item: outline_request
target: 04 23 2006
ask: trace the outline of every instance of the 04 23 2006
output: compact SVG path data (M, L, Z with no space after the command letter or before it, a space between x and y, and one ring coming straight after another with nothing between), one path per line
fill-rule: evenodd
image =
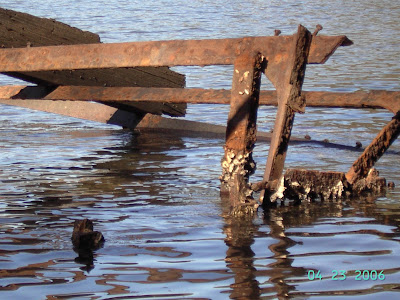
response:
M354 280L358 281L365 280L365 281L370 280L374 281L379 280L385 280L384 270L379 271L375 270L356 270L352 272L351 271L351 275L355 275ZM330 278L331 280L340 281L346 280L348 277L348 271L344 270L332 270L330 275L325 277L325 280L326 279ZM324 279L320 271L321 270L310 270L306 273L308 274L308 278L310 281L319 279L320 280Z

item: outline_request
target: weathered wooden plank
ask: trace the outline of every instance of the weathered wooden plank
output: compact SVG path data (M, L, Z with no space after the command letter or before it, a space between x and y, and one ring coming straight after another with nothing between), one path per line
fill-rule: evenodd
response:
M132 86L155 87L183 87L185 84L185 79L183 75L170 70L166 67L155 68L151 67L144 67L140 68L133 68L81 70L32 72L5 72L7 75L27 81L43 85L75 85L98 86ZM28 47L33 48L41 46L82 44L99 43L100 39L98 35L72 27L57 21L50 19L36 17L28 14L0 8L0 48L11 48ZM142 110L160 114L164 112L171 115L178 116L185 115L186 104L161 104L147 104L143 105L129 104L131 106L139 108L141 112Z

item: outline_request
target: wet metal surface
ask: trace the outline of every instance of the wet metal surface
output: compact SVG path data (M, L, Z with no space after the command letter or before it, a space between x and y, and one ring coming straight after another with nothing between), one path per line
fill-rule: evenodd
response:
M2 209L0 231L0 297L7 299L32 299L61 298L73 299L186 298L224 299L244 297L255 299L275 298L316 299L335 297L335 299L398 298L400 275L400 214L399 141L395 141L376 166L381 175L394 181L396 188L377 198L360 198L350 201L312 202L293 207L281 207L266 214L260 211L254 219L236 223L226 215L219 194L220 159L223 154L224 139L166 137L164 133L137 137L115 127L1 105L0 126L0 204ZM35 1L3 0L2 6L60 20L78 27L99 33L105 42L144 40L233 37L273 35L274 29L280 29L283 35L294 33L299 22L311 29L319 22L325 26L320 34L335 35L349 34L355 45L345 48L339 48L325 65L308 65L304 89L309 91L342 92L380 90L399 91L398 4L389 0L321 1L317 6L315 1L232 1L232 6L220 1L164 1L46 1L44 6ZM392 117L393 113L386 110L306 107L306 114L296 116L292 136L310 136L314 139L345 145L345 149L312 144L297 144L290 146L286 160L287 167L345 172ZM74 220L90 217L107 240L105 247L95 253L94 269L89 272L77 261L70 240ZM230 89L232 68L190 67L178 70L187 75L187 85L192 88ZM229 105L189 105L187 119L225 125ZM259 131L271 131L277 109L260 106L258 117ZM356 280L357 270L383 270L385 280ZM268 143L259 140L253 157L259 165L264 166ZM321 270L322 280L308 280L308 270ZM332 280L333 270L346 270L346 280ZM254 181L262 180L262 170L256 170ZM272 89L266 80L262 82L262 89ZM2 84L11 84L9 78L2 78ZM356 140L365 146L355 150Z
M257 115L259 103L259 94L261 83L261 77L266 63L261 53L255 53L249 48L249 52L238 56L235 61L232 83L230 110L228 117L226 132L226 142L224 148L225 152L222 161L221 190L227 190L229 193L229 199L232 206L235 207L245 203L247 199L251 197L252 193L248 185L249 176L253 174L255 170L255 164L252 157L252 153L257 137Z
M270 61L279 61L286 56L292 42L292 36L276 36L272 37L248 37L240 39L206 40L184 40L162 41L78 45L38 47L7 49L0 49L0 72L43 71L78 69L95 69L110 68L159 66L232 65L236 57L248 49L253 49L263 54ZM352 45L346 36L330 37L319 36L312 42L308 63L324 63L338 46Z
M111 102L115 101L122 102L140 101L201 104L230 104L231 91L226 89L178 88L156 88L134 87L105 87L83 86L60 86L50 93L46 88L40 87L30 87L26 90L26 86L0 86L0 102L9 98L18 99L40 99L43 97L50 100L63 100L92 101L95 99L104 102ZM396 91L388 91L374 90L372 91L358 91L345 93L324 91L302 91L302 95L306 98L306 105L309 107L330 107L334 108L338 107L361 108L384 108L394 113L400 110L400 92ZM277 106L277 96L275 91L270 91L262 90L260 93L259 105L266 105ZM9 100L7 103L12 104Z
M277 180L281 177L284 166L295 115L296 112L303 112L305 103L305 98L301 95L301 91L304 79L307 61L309 55L310 47L312 41L311 34L306 28L300 25L292 46L290 55L287 60L283 61L279 65L281 72L273 82L277 90L278 102L278 108L270 148L268 153L268 157L263 179L267 182ZM261 204L265 200L266 203L270 201L268 191L261 191L260 200Z

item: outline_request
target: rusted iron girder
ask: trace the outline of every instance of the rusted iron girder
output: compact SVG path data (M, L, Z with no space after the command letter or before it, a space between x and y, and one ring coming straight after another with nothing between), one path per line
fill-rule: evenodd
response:
M399 136L400 132L400 110L392 119L379 133L376 137L371 143L364 151L360 157L355 161L349 171L347 172L346 177L349 183L353 184L362 179L367 178L370 172L374 165L378 160L386 151L397 137Z
M304 112L305 104L305 99L301 94L301 90L305 74L306 65L312 39L311 33L304 27L300 25L297 32L296 37L293 41L291 56L278 64L280 73L274 75L275 77L271 79L277 91L278 101L278 109L272 138L268 155L267 163L263 179L265 181L274 181L281 177L283 169L294 120L295 112ZM266 206L269 201L269 191L265 190L260 192L260 203L266 198Z
M249 49L263 54L269 62L278 63L287 56L293 42L294 36L272 36L270 37L249 37L232 39L196 40L182 40L97 44L53 46L5 49L0 49L0 72L18 72L87 69L118 68L124 67L159 66L218 65L232 65L236 57ZM324 63L337 47L353 44L346 36L319 36L314 39L310 50L309 63ZM280 71L275 69L273 73Z
M260 53L256 53L250 50L250 51L239 56L235 59L232 85L230 107L228 118L226 133L225 153L222 162L221 191L228 190L231 206L240 210L240 206L253 206L249 209L255 209L254 202L251 197L252 192L248 184L249 176L255 172L255 164L252 157L252 153L256 140L257 114L259 103L259 96L261 81L261 75L265 68L265 59Z
M40 86L0 86L0 99L27 99L38 100L42 99L59 100L93 101L104 102L152 102L175 103L210 104L230 104L231 90L215 89L187 88L157 88L135 87L104 87L82 86L59 86L52 92L45 88ZM309 91L302 91L302 95L306 98L307 107L338 107L361 108L384 108L394 113L400 110L400 91L390 91L374 90L369 92L359 91L349 93L335 92ZM265 91L260 91L259 105L266 105L277 106L277 96L275 91ZM41 90L47 91L45 94Z

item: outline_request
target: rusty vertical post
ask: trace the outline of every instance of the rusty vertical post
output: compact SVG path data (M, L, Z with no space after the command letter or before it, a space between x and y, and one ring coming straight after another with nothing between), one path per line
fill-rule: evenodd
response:
M399 136L400 132L400 110L392 119L379 133L371 143L364 151L360 157L355 161L349 171L347 172L346 177L347 181L351 184L355 183L361 179L366 178L374 165L378 160L386 151L397 137Z
M305 99L301 94L301 90L304 79L305 72L312 36L310 32L304 27L300 25L297 34L294 39L293 51L290 55L280 71L281 75L274 83L277 91L278 103L278 109L276 118L268 156L267 164L263 180L267 182L280 179L283 171L285 159L294 119L295 112L304 112L305 103ZM269 191L263 190L260 195L260 203L267 197L266 205L269 201Z
M259 53L248 51L235 58L232 84L230 108L227 125L226 134L225 154L222 160L221 192L229 192L230 205L235 208L243 205L247 206L256 203L251 199L252 193L248 183L249 176L255 171L255 164L252 157L252 152L256 139L256 125L261 79L261 75L265 66L263 56Z

